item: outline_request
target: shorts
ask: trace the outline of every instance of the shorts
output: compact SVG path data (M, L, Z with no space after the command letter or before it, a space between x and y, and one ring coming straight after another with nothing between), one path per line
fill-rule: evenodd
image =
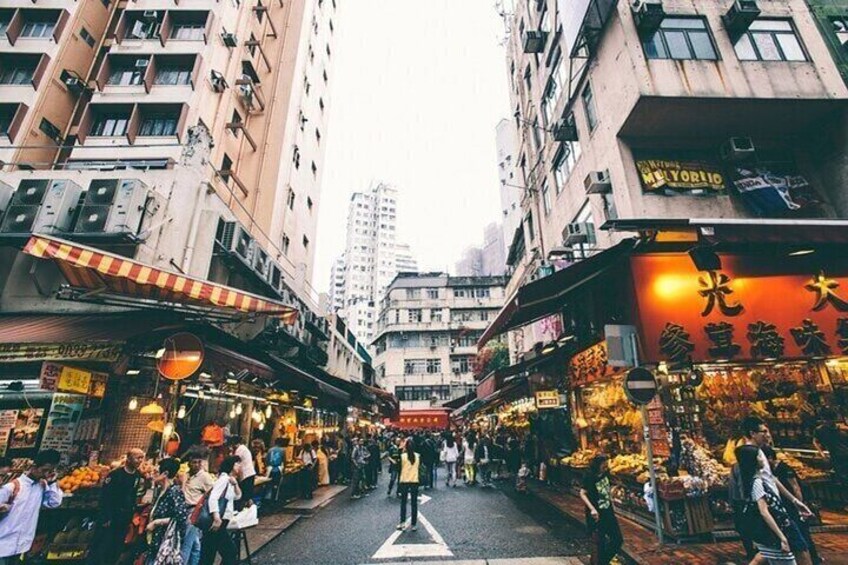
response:
M792 552L785 553L778 548L775 548L756 543L755 546L761 556L771 565L796 565L796 560Z
M809 551L809 547L798 525L794 520L790 520L789 525L785 526L782 530L788 541L791 551L796 554Z

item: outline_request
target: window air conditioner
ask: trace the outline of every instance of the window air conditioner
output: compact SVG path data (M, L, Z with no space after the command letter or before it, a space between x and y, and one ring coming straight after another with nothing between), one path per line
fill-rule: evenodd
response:
M134 64L135 68L143 69L148 67L150 62L149 59L137 59Z
M523 45L523 53L534 54L542 53L544 50L547 36L546 32L539 30L529 30L524 32Z
M579 244L584 244L593 243L594 237L594 227L592 223L587 222L568 223L563 233L563 241L565 246L569 246Z
M133 23L133 26L129 34L130 37L137 39L145 39L147 36L147 25L143 22L138 20Z
M661 0L636 0L631 5L631 9L636 27L642 37L653 35L660 27L665 17L664 9Z
M74 229L75 234L113 234L138 235L149 193L145 184L136 179L98 179L92 181L84 199L82 207Z
M233 33L227 32L222 32L221 35L222 40L225 46L232 48L236 47L238 44L237 36Z
M212 86L213 91L219 93L224 92L228 86L223 74L215 70L211 70L211 74L210 79Z
M154 10L147 10L143 11L143 18L149 20L154 20L158 19L158 12Z
M553 136L555 141L560 142L579 141L577 129L573 122L569 119L563 118L556 123L553 128Z
M732 42L736 42L748 29L753 22L760 16L761 12L755 0L735 0L726 14L722 18L723 22Z
M584 187L587 194L605 194L610 192L612 188L611 181L608 170L603 170L599 171L591 171L584 180Z
M722 160L730 162L737 162L746 160L755 156L756 152L752 139L749 137L731 137L720 147L720 155Z
M69 180L26 179L21 181L10 201L0 228L0 235L28 235L32 233L53 234L64 233L70 230L74 212L82 190L80 186Z
M254 245L253 240L245 228L235 221L226 221L220 219L216 235L216 243L223 251L225 255L236 259L246 267L252 269Z

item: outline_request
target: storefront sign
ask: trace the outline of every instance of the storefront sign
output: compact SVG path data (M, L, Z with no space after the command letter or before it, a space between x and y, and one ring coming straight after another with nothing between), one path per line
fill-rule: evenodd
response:
M41 449L55 449L61 452L69 451L73 444L75 431L79 422L86 396L69 394L56 394L53 399L41 443Z
M545 409L558 408L560 405L560 396L558 390L547 390L545 391L537 391L535 394L535 398L536 408L540 410Z
M608 365L608 353L606 341L602 341L574 355L569 362L569 372L572 386L583 385L611 376L614 372L613 368Z
M39 388L46 391L56 391L58 382L63 366L59 364L51 362L44 362L42 365L39 380Z
M37 439L44 411L42 408L29 408L18 411L16 421L11 433L11 439L9 445L9 449L27 449L34 448L37 444Z
M654 456L663 457L670 457L670 448L668 438L668 431L665 423L664 408L658 394L647 406L648 424L653 450Z
M64 366L61 371L57 385L57 390L64 392L74 392L83 394L87 394L90 388L92 373L85 370Z
M17 420L18 410L0 410L0 457L5 456L12 430L15 426Z
M848 261L829 260L830 272L819 272L790 268L787 262L760 256L721 255L722 271L698 272L687 254L635 255L631 260L641 337L646 362L669 361L679 363L730 360L766 360L782 358L806 358L848 354Z
M714 194L726 194L726 182L720 166L716 164L701 160L657 159L643 159L635 162L640 177L640 181L644 192L654 194L674 195L679 194L699 195Z
M109 377L107 373L92 372L91 377L88 395L94 398L104 398Z
M113 342L105 343L88 342L84 343L12 343L0 344L0 362L27 362L43 360L48 361L62 361L81 360L107 362L113 362L118 360L122 351L122 345Z

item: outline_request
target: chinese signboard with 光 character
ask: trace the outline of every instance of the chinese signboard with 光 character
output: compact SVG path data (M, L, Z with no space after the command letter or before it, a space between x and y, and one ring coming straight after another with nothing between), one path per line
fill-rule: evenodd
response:
M812 358L848 354L848 264L830 262L831 272L791 267L793 263L760 256L721 255L721 271L699 272L686 254L636 255L631 260L642 346L646 362L665 361L679 363L737 360L765 360L795 358Z

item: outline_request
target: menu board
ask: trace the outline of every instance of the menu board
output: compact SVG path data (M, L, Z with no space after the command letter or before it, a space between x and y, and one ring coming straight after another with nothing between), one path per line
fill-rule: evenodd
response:
M45 410L41 408L29 408L18 411L16 421L11 433L11 437L8 449L27 449L34 448L37 443L38 432L41 425L41 421Z
M55 449L61 452L69 450L73 444L75 431L80 420L86 396L67 394L55 394L47 417L47 421L43 438L41 442L41 449Z
M0 456L5 456L12 430L16 424L18 412L17 410L0 410Z

